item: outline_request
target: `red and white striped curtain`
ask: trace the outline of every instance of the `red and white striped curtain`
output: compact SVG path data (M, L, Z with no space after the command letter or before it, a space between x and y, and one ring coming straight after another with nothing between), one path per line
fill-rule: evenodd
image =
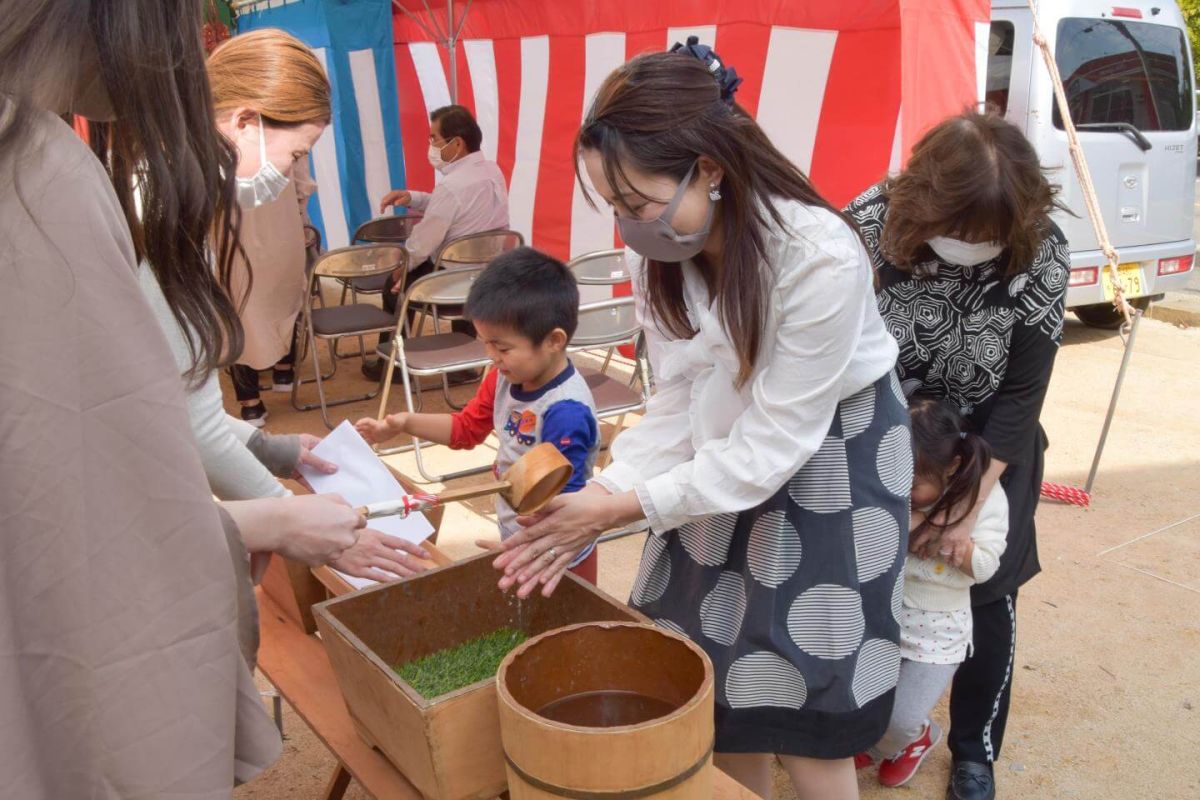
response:
M509 182L511 223L534 246L562 258L617 245L611 213L590 208L576 180L571 146L586 109L602 80L621 63L640 53L663 50L693 34L712 47L745 79L736 100L757 119L779 148L809 175L826 197L839 206L901 165L905 153L924 129L978 101L979 42L986 42L988 0L606 0L597 3L556 0L474 0L457 51L459 102L474 110L483 131L483 152L499 164ZM396 70L407 182L414 188L433 186L436 177L426 161L428 111L449 103L448 52L398 9L393 16ZM419 0L403 0L414 12L423 10ZM444 3L433 8L444 15Z

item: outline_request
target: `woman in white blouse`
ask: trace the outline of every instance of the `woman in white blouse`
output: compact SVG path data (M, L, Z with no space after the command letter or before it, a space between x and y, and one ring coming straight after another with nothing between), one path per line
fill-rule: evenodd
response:
M892 371L898 350L876 309L870 263L855 229L827 203L732 99L740 80L705 47L692 40L669 53L640 56L614 72L602 86L578 136L579 158L597 192L613 207L634 268L634 292L658 384L643 420L613 442L613 463L581 492L559 498L508 543L497 561L503 589L550 594L573 556L606 530L648 519L650 534L630 603L667 628L687 634L708 652L717 673L716 751L718 765L763 797L770 796L770 762L778 755L801 798L857 798L852 755L877 741L887 725L899 663L897 612L901 597L912 466L907 411Z

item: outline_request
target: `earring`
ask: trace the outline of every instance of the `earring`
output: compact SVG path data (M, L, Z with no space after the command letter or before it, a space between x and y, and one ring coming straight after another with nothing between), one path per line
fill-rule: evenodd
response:
M712 184L709 189L708 196L711 201L717 201L721 199L721 194L719 188L717 184Z

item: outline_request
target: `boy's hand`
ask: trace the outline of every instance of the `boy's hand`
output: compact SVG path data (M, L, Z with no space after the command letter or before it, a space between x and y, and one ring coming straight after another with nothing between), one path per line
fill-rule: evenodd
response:
M378 444L388 440L399 434L404 433L404 421L406 416L403 412L378 420L370 417L361 419L355 424L355 429L368 444Z

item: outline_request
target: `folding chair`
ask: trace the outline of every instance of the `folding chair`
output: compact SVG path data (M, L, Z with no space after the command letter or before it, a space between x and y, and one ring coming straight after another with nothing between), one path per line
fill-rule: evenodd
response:
M580 305L578 327L568 347L569 352L602 349L612 350L621 345L634 344L636 349L635 371L640 380L641 389L639 393L623 382L606 374L603 370L579 369L592 392L598 420L617 417L615 436L623 429L626 414L644 411L649 398L649 384L648 365L643 355L644 348L636 347L643 337L637 320L632 296Z
M356 230L352 239L353 244L403 244L410 236L413 228L423 217L418 213L410 213L403 215L387 215L375 218L361 224ZM364 278L360 277L342 281L343 288L340 302L345 305L347 292L351 292L353 301L358 302L357 294L381 294L386 286L387 274Z
M437 250L433 258L435 270L452 269L457 267L485 265L498 255L524 245L524 237L519 232L505 229L497 229L457 237L446 242Z
M460 306L464 304L474 279L484 270L483 265L436 271L419 279L407 288L396 319L394 334L390 342L380 346L377 353L388 362L381 378L382 396L378 419L386 416L393 372L397 369L401 371L406 407L411 414L421 408L421 392L414 392L412 378L441 377L445 398L450 404L448 375L456 371L486 367L492 363L482 343L464 333L452 332L413 337L414 327L407 324L409 306L420 305L436 310L439 306ZM377 451L383 454L414 450L418 471L428 482L442 482L488 470L488 466L441 475L432 475L426 470L422 456L422 441L413 436L413 445ZM407 325L409 338L401 334Z
M621 249L610 249L583 254L571 260L567 265L574 275L579 285L617 285L631 280L630 270L625 258L625 251Z
M518 232L505 229L497 229L457 237L446 242L433 255L434 271L471 266L485 266L495 257L505 252L518 248L524 244L524 237ZM442 320L451 321L461 319L461 307L448 307L433 315L435 330L440 330L439 324ZM428 311L423 305L418 311L419 315L415 329L420 332Z
M624 249L610 249L583 254L570 261L567 266L571 270L580 286L613 286L626 283L632 280ZM606 373L615 349L609 347L601 372ZM635 371L634 380L642 377L640 371Z
M403 247L392 243L341 248L326 253L313 265L304 313L307 346L314 368L314 379L302 381L297 373L293 384L292 403L297 410L305 411L320 407L325 424L330 428L334 427L328 416L328 407L375 398L378 390L366 394L332 400L326 397L323 383L337 373L336 341L347 336L359 337L389 331L395 326L395 317L378 306L358 303L325 308L314 308L313 289L322 277L348 279L386 274L400 267L407 272L408 254ZM318 338L329 341L332 364L331 373L322 375L316 342ZM301 383L317 383L319 403L302 405L298 401L298 391ZM360 357L366 357L360 350Z

